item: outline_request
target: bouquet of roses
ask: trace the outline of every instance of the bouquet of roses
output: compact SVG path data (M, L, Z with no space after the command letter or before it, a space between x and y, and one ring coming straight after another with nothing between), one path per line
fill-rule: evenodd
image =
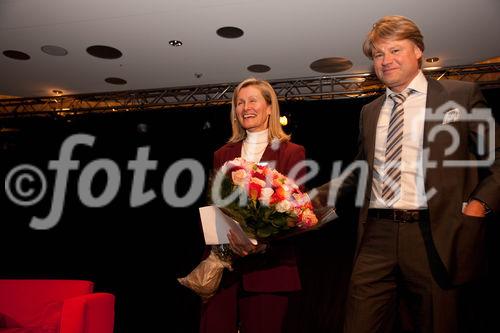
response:
M212 183L211 194L212 202L227 215L237 222L248 237L261 241L269 241L294 235L317 226L318 220L314 214L312 204L307 194L300 191L299 187L289 178L274 169L251 162L246 161L240 157L225 163L217 173ZM180 283L192 289L206 301L217 292L224 268L232 269L231 265L232 255L228 247L220 246L213 246L210 255L197 266L188 276L177 279Z
M266 240L284 237L296 232L310 228L316 225L318 221L314 213L310 199L306 193L302 193L297 185L290 179L273 169L239 158L237 158L224 164L217 175L212 188L212 201L225 213L237 221L248 236L259 240Z

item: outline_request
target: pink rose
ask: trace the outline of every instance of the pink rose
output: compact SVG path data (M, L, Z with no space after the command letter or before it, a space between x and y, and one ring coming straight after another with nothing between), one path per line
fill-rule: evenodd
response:
M247 173L244 169L240 169L231 173L232 181L235 185L240 186L241 186L245 185L247 177Z

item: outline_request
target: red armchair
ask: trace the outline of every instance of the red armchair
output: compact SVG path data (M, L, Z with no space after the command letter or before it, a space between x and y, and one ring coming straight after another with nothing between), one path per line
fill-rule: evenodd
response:
M113 295L108 293L93 293L94 282L79 280L0 280L0 333L112 333L114 322L114 305L115 299Z

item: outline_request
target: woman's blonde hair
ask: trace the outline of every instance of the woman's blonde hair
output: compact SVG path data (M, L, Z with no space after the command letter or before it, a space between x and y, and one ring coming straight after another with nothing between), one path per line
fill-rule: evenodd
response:
M290 140L290 136L284 132L280 123L280 113L278 100L275 92L271 85L267 81L261 80L251 77L238 84L233 93L231 111L230 115L232 127L232 135L227 142L234 143L244 140L246 137L246 130L242 127L237 118L236 112L236 108L238 95L241 89L250 86L256 87L261 93L267 104L271 106L271 111L268 122L269 137L269 142L276 140L282 142Z
M393 15L395 16L386 16L377 21L373 26L371 30L368 34L363 44L363 52L369 59L373 59L372 55L373 53L374 45L377 41L385 39L390 39L394 38L398 40L407 39L411 41L423 52L425 48L423 37L417 25L411 20L403 16ZM419 62L420 68L422 65L422 58L420 58Z

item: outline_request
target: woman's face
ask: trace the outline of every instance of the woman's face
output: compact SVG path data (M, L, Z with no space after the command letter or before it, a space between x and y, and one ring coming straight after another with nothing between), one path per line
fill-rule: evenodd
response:
M235 109L237 118L241 126L246 130L253 132L261 131L268 128L268 119L271 112L271 106L265 100L260 91L257 87L251 85L240 89L236 101L236 107Z

